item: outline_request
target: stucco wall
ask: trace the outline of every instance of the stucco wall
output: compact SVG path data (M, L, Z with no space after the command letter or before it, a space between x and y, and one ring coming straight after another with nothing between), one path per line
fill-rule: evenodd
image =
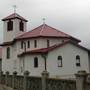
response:
M25 46L22 50L21 47L21 41L24 41L26 44L26 49L29 50L38 49L43 48L47 48L47 40L49 40L50 44L50 46L52 46L56 44L62 43L62 39L60 38L35 38L31 39L23 40L17 42L19 53L23 51L24 51ZM37 47L35 49L34 44L34 40L37 40ZM30 41L30 48L27 48L27 42Z
M20 68L22 66L23 62L24 59L24 70L28 70L29 71L31 76L41 76L42 71L44 71L44 61L42 57L40 56L42 55L26 55L26 57L22 57L24 58L20 60ZM38 67L36 69L34 66L34 57L37 57L38 59ZM21 74L24 72L20 73Z
M71 75L75 73L80 70L87 70L85 71L89 72L89 63L88 52L80 48L79 48L72 44L66 44L66 45L60 48L58 48L54 50L49 53L48 52L47 63L47 69L49 72L51 77L52 76L67 75ZM2 64L3 68L2 66L3 71L10 71L11 74L13 71L17 71L20 75L21 74L26 70L27 70L31 73L31 77L32 75L36 76L40 76L42 71L44 70L44 60L41 55L26 55L25 57L19 58L17 57L18 47L16 44L15 46L11 47L11 57L10 59L6 59L6 46L3 50L3 62L2 60L3 64L2 62L3 66ZM58 63L57 58L60 54L61 55L63 59L62 61L63 63L63 67L58 67ZM81 66L79 67L76 66L76 55L80 55L80 60ZM34 57L38 57L39 68L38 66L38 68L34 68ZM25 68L23 70L23 72L21 72L21 67Z
M65 75L71 75L75 73L80 70L87 70L85 71L89 72L89 64L88 60L89 62L88 56L88 52L71 44L68 44L60 48L58 48L54 50L48 54L47 63L47 68L49 72L50 72L52 76ZM64 67L58 67L57 57L59 57L57 56L61 55L63 59L62 58L63 66ZM80 58L81 66L79 67L76 66L76 55L80 55Z
M26 24L27 26L26 22L22 22L24 23L24 32L20 31L19 28L19 22L22 20L16 19L11 20L13 21L13 30L11 31L7 31L7 22L9 21L4 21L4 25L3 26L4 29L3 32L4 30L3 34L4 38L4 42L12 41L14 38L22 34L26 31Z
M19 69L19 60L17 56L18 48L17 50L17 45L15 44L16 45L9 46L7 46L3 47L2 52L2 69L4 72L9 71L10 71L11 74L13 71L17 71L18 73ZM6 52L7 48L8 47L10 47L10 58L8 60L6 56L7 50Z

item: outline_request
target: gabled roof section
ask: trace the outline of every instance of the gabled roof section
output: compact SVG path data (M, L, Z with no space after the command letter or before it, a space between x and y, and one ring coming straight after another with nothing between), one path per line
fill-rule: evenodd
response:
M16 13L14 13L2 19L2 21L6 21L6 20L18 18L19 19L27 22L27 20L18 14Z
M24 52L18 55L19 57L23 56L27 54L43 54L44 53L45 54L57 48L59 48L69 43L70 43L82 49L87 51L88 53L90 50L80 45L73 42L69 40L64 42L63 43L54 45L50 47L46 48L37 49Z
M17 37L15 38L18 39L23 39L37 37L56 37L67 38L71 38L78 41L79 42L81 41L63 32L61 32L61 31L56 29L52 27L47 25L48 24L43 24L38 27L28 32L24 33L24 34Z

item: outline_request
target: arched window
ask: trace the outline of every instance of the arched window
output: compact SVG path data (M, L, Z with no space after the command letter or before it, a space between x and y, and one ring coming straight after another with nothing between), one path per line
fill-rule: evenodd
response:
M8 60L10 57L10 47L7 47L7 52L6 50L7 55L6 53L7 56L6 56Z
M62 67L62 56L58 56L57 60L58 58L58 67Z
M34 67L37 68L38 66L38 58L36 56L34 59Z
M24 31L24 23L21 21L19 25L20 31Z
M7 23L7 29L8 31L12 31L13 29L13 21L9 20Z
M80 66L80 56L78 54L76 57L76 66Z

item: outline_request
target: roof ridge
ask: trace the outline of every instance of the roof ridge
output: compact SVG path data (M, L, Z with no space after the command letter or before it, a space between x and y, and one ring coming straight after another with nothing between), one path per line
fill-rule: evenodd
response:
M40 36L43 31L45 27L45 25L44 23L40 32Z

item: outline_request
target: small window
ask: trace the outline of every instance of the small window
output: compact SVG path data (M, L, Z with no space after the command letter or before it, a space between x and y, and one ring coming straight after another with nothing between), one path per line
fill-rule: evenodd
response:
M76 66L79 67L80 67L80 56L78 54L76 57Z
M48 39L47 41L47 47L51 46L50 45L50 43Z
M24 48L23 43L25 42L21 41L21 49L23 49Z
M7 29L8 31L12 31L13 29L13 21L9 20L7 23Z
M64 40L62 40L62 43L64 43Z
M58 56L58 67L62 67L62 56Z
M36 56L34 59L34 67L37 68L38 66L38 58Z
M30 41L27 41L27 47L30 48Z
M20 31L24 31L24 23L21 21L19 26L20 30Z
M37 45L37 40L34 40L34 46L36 49Z
M8 60L10 57L10 47L8 47L6 52L7 54L6 55L8 56L6 56Z

